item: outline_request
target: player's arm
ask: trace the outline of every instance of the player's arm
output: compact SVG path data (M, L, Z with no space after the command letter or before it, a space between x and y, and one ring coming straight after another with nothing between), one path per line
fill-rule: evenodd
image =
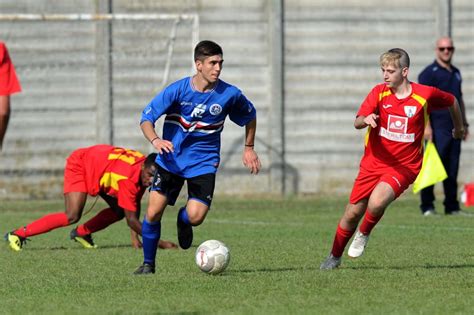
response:
M362 129L368 126L372 126L370 127L375 128L377 127L377 121L379 117L379 115L373 113L366 116L360 115L356 117L355 121L354 122L354 127L357 129Z
M142 243L139 238L142 234L142 225L138 217L137 212L125 210L124 212L127 220L127 224L128 224L131 230L131 235L132 247L137 249L142 248ZM166 249L173 249L178 248L177 244L172 242L160 239L158 244L159 248Z
M1 152L4 137L6 132L10 115L10 96L8 95L0 95L0 150Z
M453 123L454 127L453 133L453 137L456 139L463 139L465 130L464 129L464 121L462 112L459 104L456 98L454 98L454 102L452 106L449 107L449 109Z
M257 121L255 117L254 119L245 125L245 139L244 150L242 160L244 165L249 169L252 174L258 174L261 167L261 164L257 154L254 149Z
M174 151L174 147L172 143L172 142L165 140L162 139L157 135L152 122L145 120L140 125L142 131L145 137L153 146L157 151L159 154L163 154L163 152L169 153Z
M468 130L469 124L467 121L467 117L465 104L463 99L461 96L460 102L459 100L460 109L462 113L464 128L465 130L463 140L466 140L469 134L469 128Z

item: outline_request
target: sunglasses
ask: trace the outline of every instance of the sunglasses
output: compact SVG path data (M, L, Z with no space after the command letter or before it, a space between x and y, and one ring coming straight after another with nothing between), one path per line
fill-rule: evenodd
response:
M447 50L450 52L454 51L454 47L450 46L448 47L438 47L438 50L442 52L442 51Z

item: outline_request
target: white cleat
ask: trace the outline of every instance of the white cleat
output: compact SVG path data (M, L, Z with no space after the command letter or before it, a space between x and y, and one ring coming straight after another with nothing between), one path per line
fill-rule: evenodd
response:
M363 234L359 231L357 231L351 244L348 251L348 256L352 258L357 258L361 256L364 252L365 248L367 245L369 237L369 235L365 235Z

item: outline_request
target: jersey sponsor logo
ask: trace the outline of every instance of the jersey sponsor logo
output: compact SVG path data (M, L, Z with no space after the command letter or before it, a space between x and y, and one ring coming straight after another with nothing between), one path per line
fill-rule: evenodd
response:
M221 105L217 104L213 104L211 105L209 110L211 114L215 116L220 114L222 112L222 108Z
M391 108L393 106L390 104L384 104L381 106L385 109Z
M191 106L194 104L191 102L183 101L179 104L182 106Z
M404 110L407 117L410 118L414 116L416 112L417 108L416 106L404 106Z
M404 143L414 142L415 137L414 133L407 133L408 122L408 118L406 117L397 116L393 115L389 115L388 120L387 128L381 127L380 130L379 135L387 139L398 142L406 142Z
M206 104L197 104L195 108L193 110L191 114L191 118L192 117L202 118L202 117L205 112L207 107Z

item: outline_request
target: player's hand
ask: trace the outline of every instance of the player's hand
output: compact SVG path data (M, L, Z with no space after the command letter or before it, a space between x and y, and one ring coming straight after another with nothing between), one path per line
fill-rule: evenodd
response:
M424 139L428 141L432 141L433 139L433 132L432 128L430 124L427 124L425 128L424 135Z
M462 140L466 141L467 140L469 136L469 132L468 125L466 125L464 126L465 130L464 135L462 139Z
M377 126L377 120L379 119L379 115L372 113L365 117L363 121L366 125L373 127L371 128L376 128Z
M141 249L142 247L142 243L138 238L138 237L136 238L132 238L132 247L136 249Z
M261 167L261 163L256 152L254 151L253 147L245 147L243 154L242 160L244 165L245 166L250 170L251 174L258 174L259 171Z
M159 139L158 138L152 142L152 144L159 154L174 152L174 147L173 143L167 140Z
M164 249L177 249L178 247L178 245L172 242L164 240L159 240L159 248Z
M458 129L454 128L452 132L453 138L456 139L464 139L465 135L465 130L464 128Z

